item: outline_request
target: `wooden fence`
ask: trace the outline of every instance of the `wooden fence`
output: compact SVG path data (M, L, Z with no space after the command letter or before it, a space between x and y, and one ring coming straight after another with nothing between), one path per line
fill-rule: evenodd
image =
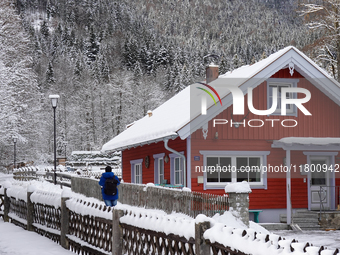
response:
M222 213L225 211L229 210L229 197L205 193L183 191L179 189L168 188L155 186L139 185L127 183L122 183L118 186L119 192L119 201L124 204L128 204L134 206L164 210L165 212L170 213L174 211L186 214L195 218L197 215L202 214L211 217L217 213ZM94 172L94 173L89 172L83 176L79 176L76 174L57 172L56 175L58 185L71 187L73 191L80 193L86 196L93 197L101 200L101 192L98 183L101 173ZM54 173L52 169L47 169L39 172L36 168L33 172L33 168L24 168L16 170L14 178L23 181L43 179L52 183L54 182Z
M167 233L154 230L152 224L142 228L128 223L123 217L134 217L133 222L138 222L141 218L162 217L167 221L167 214L155 215L154 210L145 209L145 215L132 207L122 210L114 210L105 206L100 202L95 202L89 198L84 199L63 197L59 194L53 194L49 192L34 191L33 193L27 191L27 200L22 196L7 196L9 190L0 188L0 215L6 220L17 224L28 230L34 231L59 243L65 248L71 250L77 254L94 255L112 254L117 255L127 254L131 255L150 254L203 255L211 254L216 255L251 255L251 252L245 253L242 249L224 245L220 242L210 240L208 232L214 230L209 221L195 221L195 219L183 219L178 223L188 226L188 221L194 229L189 237L179 235L175 232ZM279 242L285 239L278 236L258 234L253 230L229 229L229 237L248 243L260 244L276 254L284 253L297 254L323 254L324 247L313 247L306 243L298 244L294 241ZM49 196L50 204L37 202L41 197L44 202L44 197ZM332 255L340 255L339 250L335 250ZM227 233L219 228L220 233ZM17 191L18 187L12 187L13 189ZM153 215L148 215L149 211ZM223 239L223 234L219 235Z
M201 214L211 217L217 213L222 213L229 210L229 200L228 196L221 196L212 194L195 192L185 191L176 189L153 186L139 185L127 183L123 183L118 186L120 196L119 201L124 204L129 204L129 205L162 210L168 213L170 213L174 211L186 214L194 218L198 215Z

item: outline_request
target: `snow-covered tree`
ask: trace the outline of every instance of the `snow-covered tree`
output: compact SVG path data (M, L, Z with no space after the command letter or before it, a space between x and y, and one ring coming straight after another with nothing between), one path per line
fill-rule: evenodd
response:
M5 147L12 144L12 136L15 135L19 137L19 142L32 143L30 139L36 135L34 128L36 119L32 116L37 112L39 104L37 104L38 98L36 77L32 69L32 58L30 54L30 42L28 37L23 28L21 18L17 15L11 0L4 0L0 2L0 95L0 147ZM0 159L5 159L1 155ZM9 150L12 151L11 145Z
M327 68L334 77L340 82L340 0L324 0L319 3L310 3L310 1L303 3L303 9L301 13L305 18L306 21L309 28L315 30L322 30L323 36L314 45L320 50L321 54L317 57L319 61L323 62L323 61L327 62Z

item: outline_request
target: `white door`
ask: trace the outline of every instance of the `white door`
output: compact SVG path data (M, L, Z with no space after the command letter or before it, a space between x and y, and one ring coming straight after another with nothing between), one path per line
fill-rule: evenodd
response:
M320 210L320 206L322 203L323 209L330 210L330 178L328 169L330 161L328 157L311 157L308 171L309 175L310 192L309 197L310 195L310 210Z

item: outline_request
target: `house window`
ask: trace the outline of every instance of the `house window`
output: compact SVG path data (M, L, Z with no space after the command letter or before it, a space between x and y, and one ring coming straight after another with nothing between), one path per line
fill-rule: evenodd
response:
M135 160L131 160L130 162L131 166L131 183L142 184L142 165L143 159L139 159Z
M261 158L259 157L236 157L236 167L237 171L236 174L237 182L240 182L245 181L250 182L261 183Z
M159 158L158 161L159 170L159 174L158 179L160 184L163 184L164 182L164 162L163 158Z
M164 163L164 159L165 153L161 153L159 154L155 154L153 155L154 161L154 183L159 184L166 184L167 182L166 178L165 180Z
M183 185L184 183L184 170L183 172L184 167L184 163L183 159L176 154L171 154L169 155L170 159L170 183L174 185ZM182 152L181 152L182 154L184 153Z
M174 168L175 180L174 184L177 185L183 184L182 178L183 172L181 165L181 159L180 157L176 157L175 159L174 157Z
M267 109L270 109L273 103L275 96L277 99L277 106L275 111L272 115L280 115L281 113L281 105L282 97L284 97L282 93L282 89L284 88L297 87L298 79L276 79L272 78L267 80L267 89L268 93L267 94L268 98L267 99ZM286 115L296 115L297 111L295 105L291 104L287 104L286 107ZM296 98L296 94L292 93L287 93L285 96L287 99L291 99ZM277 95L274 94L273 88L277 88Z
M142 182L142 167L140 163L139 164L135 164L135 183L137 183L141 184Z
M245 181L249 182L251 188L266 188L267 183L266 180L266 172L263 172L262 166L266 166L267 159L266 159L270 152L268 151L199 151L204 157L203 177L204 175L204 189L221 189L231 182L240 182Z
M207 182L214 183L219 182L217 183L224 182L231 182L231 171L227 171L231 169L231 158L229 157L207 157L207 170L208 168L207 177Z

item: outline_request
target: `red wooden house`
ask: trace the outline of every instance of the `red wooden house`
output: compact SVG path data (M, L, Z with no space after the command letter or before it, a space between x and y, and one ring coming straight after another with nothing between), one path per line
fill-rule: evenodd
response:
M262 209L261 218L271 222L278 222L280 213L287 213L289 223L292 208L319 209L321 195L323 206L328 209L335 209L339 203L339 194L336 186L340 186L340 154L340 85L305 55L294 47L287 47L252 65L243 67L219 76L216 65L207 68L207 84L196 83L188 87L135 123L103 146L102 151L122 150L122 177L125 182L183 185L194 191L224 194L224 187L231 182L248 181L252 190L250 197L250 209Z

